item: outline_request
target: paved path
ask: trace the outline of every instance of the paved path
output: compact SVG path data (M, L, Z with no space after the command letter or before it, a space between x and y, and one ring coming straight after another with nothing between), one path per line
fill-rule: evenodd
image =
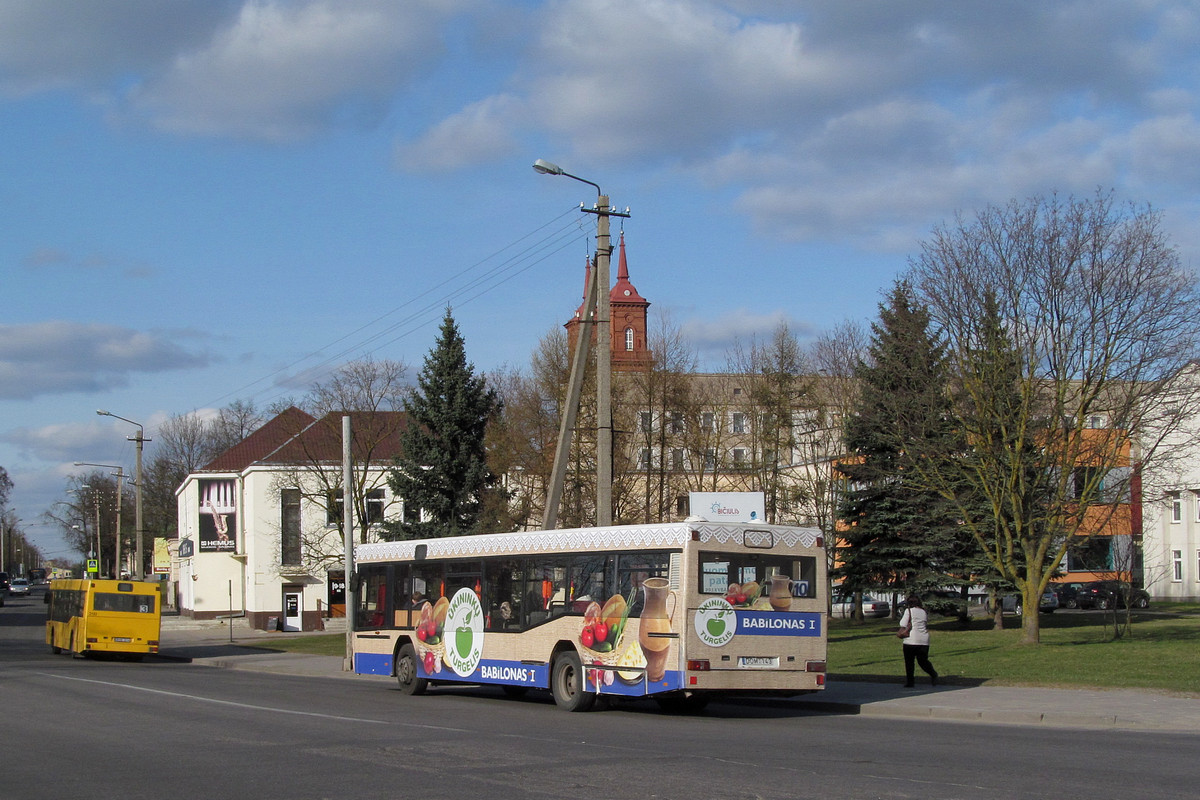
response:
M826 690L786 701L817 712L898 718L1094 729L1125 729L1200 733L1200 698L1154 691L1027 688L980 685L920 685L915 689L903 689L899 677L895 683L839 680L833 675ZM225 622L198 622L176 617L163 617L161 656L209 666L303 676L382 681L391 679L374 676L357 676L344 670L342 657L273 652L260 647L278 639L309 635L258 631L235 619L232 630Z

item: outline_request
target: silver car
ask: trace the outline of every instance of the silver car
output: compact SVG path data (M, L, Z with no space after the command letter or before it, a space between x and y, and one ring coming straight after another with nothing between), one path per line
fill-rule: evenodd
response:
M879 617L887 617L891 611L889 601L879 599L864 593L862 600L862 611L864 618ZM835 597L832 607L832 616L837 617L849 618L852 614L853 606L853 595Z
M1052 589L1047 589L1043 594L1039 603L1038 612L1043 613L1053 613L1059 606L1059 600L1057 592ZM1023 614L1022 597L1018 594L1007 594L1002 597L1002 611L1008 613Z
M12 595L26 595L30 594L31 590L30 584L26 579L20 578L16 578L11 581L10 588L9 590Z

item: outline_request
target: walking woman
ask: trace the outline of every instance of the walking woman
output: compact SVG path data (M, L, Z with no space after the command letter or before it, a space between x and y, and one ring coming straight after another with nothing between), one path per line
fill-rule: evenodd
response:
M927 624L928 616L922 605L920 598L911 594L907 599L904 613L900 620L900 627L897 634L903 641L903 651L906 675L905 688L914 688L914 663L919 664L922 670L930 676L932 686L937 686L938 674L929 659L929 651L930 637Z

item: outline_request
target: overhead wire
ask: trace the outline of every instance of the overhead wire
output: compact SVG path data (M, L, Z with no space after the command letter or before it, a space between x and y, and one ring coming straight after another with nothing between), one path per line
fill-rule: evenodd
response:
M228 392L202 406L211 407L274 378L273 386L250 393L252 398L267 395L282 382L279 377L292 372L317 376L329 371L324 370L354 353L377 352L430 323L431 310L441 308L470 291L459 305L465 305L526 272L578 240L578 233L584 231L583 217L576 217L564 222L565 218L580 207L571 208L480 260L450 275L421 292L411 296L404 302L315 350L262 377ZM442 288L450 285L486 266L483 272L441 294L395 322L321 359L299 371L297 367L317 357L331 346L338 345L392 317ZM554 228L523 249L492 266L488 266L497 258L552 226ZM284 390L268 395L272 400L287 394ZM378 340L397 330L402 332L382 342ZM370 350L363 350L378 341Z

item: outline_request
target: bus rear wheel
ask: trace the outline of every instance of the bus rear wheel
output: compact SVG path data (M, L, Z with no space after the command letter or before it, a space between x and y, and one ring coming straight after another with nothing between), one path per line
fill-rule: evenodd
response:
M552 666L551 687L553 697L557 707L570 712L589 711L595 702L595 696L584 689L584 675L578 655L573 650L562 653L555 658Z
M429 685L427 679L419 677L417 656L414 647L410 644L404 644L397 655L395 671L400 690L405 695L420 695L424 693Z

